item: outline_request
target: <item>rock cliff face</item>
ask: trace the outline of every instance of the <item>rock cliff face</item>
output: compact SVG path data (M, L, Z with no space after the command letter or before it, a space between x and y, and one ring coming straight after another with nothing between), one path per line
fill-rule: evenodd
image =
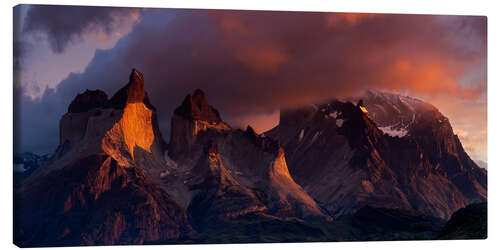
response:
M198 178L191 187L192 191L196 189L197 193L189 204L188 211L193 218L194 224L199 225L209 224L211 222L215 222L222 219L232 219L244 214L264 211L268 209L260 200L254 192L236 181L230 174L223 164L215 142L210 142L206 148L204 153L192 171L198 173Z
M164 179L170 189L168 192L174 196L179 203L193 211L203 210L201 204L221 204L216 206L219 211L210 210L210 213L222 214L226 216L239 215L261 211L282 217L317 218L327 218L312 198L297 184L289 174L283 150L276 141L269 138L262 138L249 127L246 131L231 129L220 117L217 111L206 103L203 92L198 90L191 96L187 96L182 105L176 110L172 119L172 136L170 141L169 156L177 162L177 168L171 169ZM217 148L217 153L212 152L207 154L206 147L211 148ZM246 200L247 205L234 205L234 202ZM217 195L208 195L209 190ZM207 164L211 170L207 171Z
M23 244L55 245L59 242L69 245L116 244L140 244L145 241L172 238L177 238L192 231L185 210L176 204L166 192L161 181L161 174L169 168L164 156L165 145L157 124L156 112L144 91L144 81L141 73L133 69L128 85L119 90L109 101L101 90L88 91L77 96L60 122L60 145L47 165L36 170L16 191L16 207L20 209L18 218L22 218L16 232L17 240Z
M481 202L486 200L487 196L487 171L476 164L466 153L458 137L453 131L452 127L448 119L433 106L414 98L393 94L370 91L365 94L365 103L368 110L373 115L375 123L380 127L380 124L386 124L382 126L390 128L394 126L389 125L392 121L380 115L387 107L392 106L399 110L395 112L395 116L400 118L399 127L404 128L408 131L404 139L408 141L419 150L422 156L421 161L425 162L424 167L425 174L432 172L445 177L451 181L460 191L469 202ZM401 112L407 106L407 112ZM381 108L379 111L375 107Z
M60 144L47 167L33 174L36 176L45 174L50 171L67 165L76 160L95 154L105 154L113 157L122 167L137 167L142 169L160 185L160 175L166 168L164 153L166 146L158 126L156 110L149 102L149 98L144 90L144 80L142 74L134 69L131 74L129 83L121 89L109 100L105 99L106 95L101 91L87 91L77 96L70 106L69 111L62 118L60 122Z
M22 247L130 244L141 244L147 241L165 239L178 238L192 233L192 228L188 222L186 213L170 198L168 194L152 182L141 169L133 167L124 168L110 156L102 154L85 157L60 169L52 171L38 181L27 184L23 192L15 195L15 217L14 242Z
M201 90L197 89L192 95L187 95L181 105L175 109L172 119L171 126L171 133L169 149L169 155L173 160L178 160L189 155L196 142L197 135L201 132L209 130L222 131L227 131L231 130L229 125L222 121L218 111L208 104L204 94Z
M316 105L296 110L282 112L279 126L264 134L280 141L284 147L292 176L315 199L334 216L353 213L365 205L377 207L399 208L416 210L446 219L456 210L472 202L486 200L486 172L475 165L466 154L447 119L430 105L419 101L418 105L406 107L415 109L415 123L403 136L389 135L379 128L388 124L377 125L377 120L381 115L369 111L379 107L369 100L363 99L364 103L353 104L349 102L334 101L323 105ZM424 109L419 107L432 107Z

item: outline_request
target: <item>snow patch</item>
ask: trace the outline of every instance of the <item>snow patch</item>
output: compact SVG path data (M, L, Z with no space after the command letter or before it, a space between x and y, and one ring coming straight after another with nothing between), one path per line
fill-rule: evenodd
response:
M299 135L299 141L301 141L303 139L304 135L304 129L302 129Z
M408 130L403 128L396 129L391 126L387 126L385 127L379 127L380 130L384 133L392 137L397 137L401 138L407 135L408 134Z

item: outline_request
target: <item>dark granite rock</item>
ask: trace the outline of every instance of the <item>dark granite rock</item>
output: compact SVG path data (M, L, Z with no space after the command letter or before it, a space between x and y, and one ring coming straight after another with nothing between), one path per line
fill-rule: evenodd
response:
M470 205L455 212L451 217L440 234L438 239L447 239L451 240L458 239L487 239L487 203L476 203Z
M104 106L108 100L106 93L100 90L89 90L87 89L84 93L78 94L68 107L68 113L79 113L88 111L95 108L99 108Z

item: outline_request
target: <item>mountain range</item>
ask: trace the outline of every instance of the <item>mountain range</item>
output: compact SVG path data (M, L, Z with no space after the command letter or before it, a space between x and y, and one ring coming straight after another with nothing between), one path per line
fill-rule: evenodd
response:
M127 84L110 98L102 90L87 90L74 98L60 121L60 143L53 155L16 184L14 191L14 242L22 247L94 245L250 242L329 241L422 239L436 239L445 230L452 232L460 223L446 223L456 212L470 204L487 202L487 171L472 161L463 148L446 117L430 104L401 95L370 91L361 97L315 104L281 111L279 125L259 135L250 125L246 129L232 128L208 102L202 90L195 90L173 111L169 144L165 142L158 125L157 112L144 89L144 76L134 68Z

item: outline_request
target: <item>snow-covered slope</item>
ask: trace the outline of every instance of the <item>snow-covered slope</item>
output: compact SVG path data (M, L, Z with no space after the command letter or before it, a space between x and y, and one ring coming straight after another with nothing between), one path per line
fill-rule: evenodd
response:
M357 100L361 99L366 107L367 111L375 122L381 131L390 136L400 138L411 135L411 131L414 125L419 122L422 115L427 112L438 112L438 110L433 106L418 99L397 94L371 90L365 92L365 94L359 97L351 99ZM447 118L443 116L442 121L447 121Z

